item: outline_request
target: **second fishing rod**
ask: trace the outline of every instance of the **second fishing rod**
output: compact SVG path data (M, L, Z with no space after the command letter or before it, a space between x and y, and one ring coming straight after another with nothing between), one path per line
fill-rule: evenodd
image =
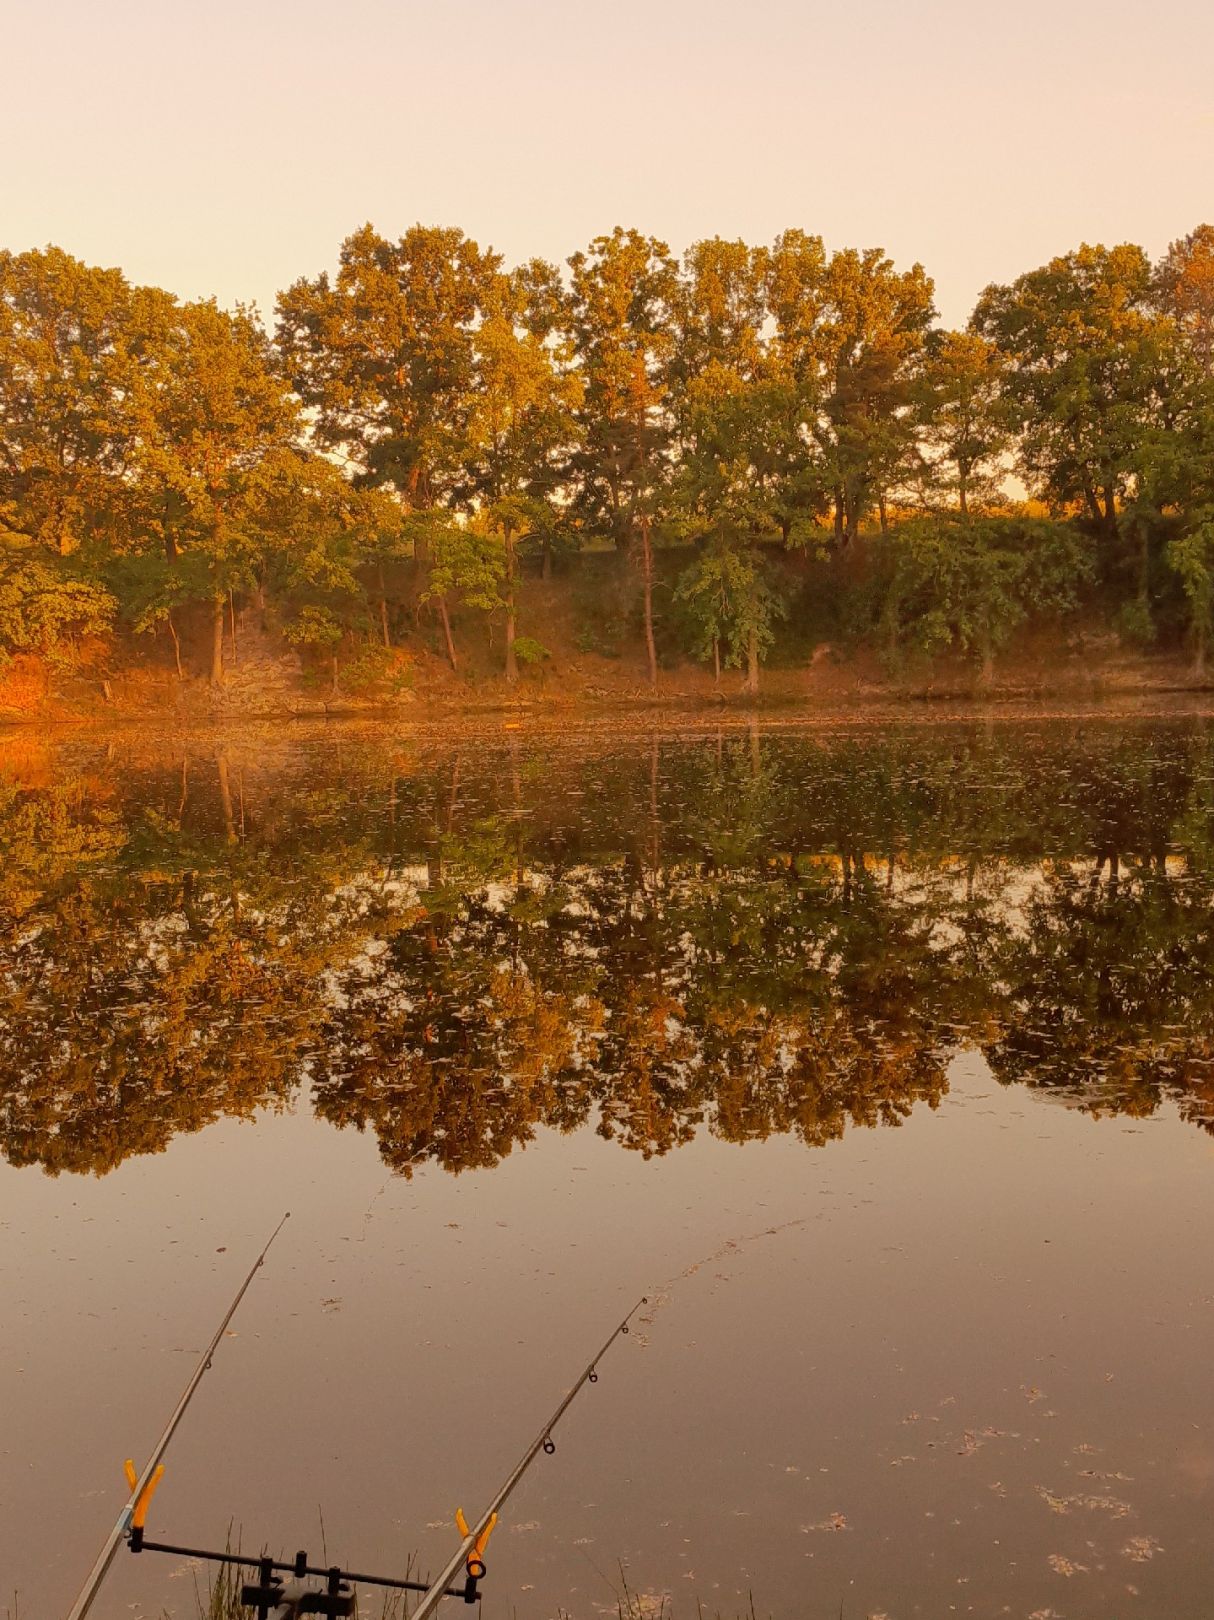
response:
M452 1581L463 1567L472 1579L482 1579L486 1571L483 1553L500 1511L541 1451L550 1453L556 1450L551 1433L585 1384L598 1381L597 1364L620 1336L629 1334L632 1319L648 1300L643 1295L611 1333L568 1391L492 1498L478 1519L469 1527L460 1509L457 1515L457 1525L463 1536L462 1541L412 1612L410 1620L426 1620L434 1613Z

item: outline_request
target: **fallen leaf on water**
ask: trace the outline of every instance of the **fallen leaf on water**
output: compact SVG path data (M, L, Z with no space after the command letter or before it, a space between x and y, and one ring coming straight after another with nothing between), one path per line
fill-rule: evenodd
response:
M1078 1573L1087 1573L1087 1566L1074 1562L1060 1554L1051 1554L1048 1558L1048 1562L1055 1572L1068 1578Z
M809 1533L821 1531L842 1531L849 1527L845 1516L842 1513L835 1511L828 1518L815 1524L805 1525L801 1527L803 1533Z
M1163 1549L1155 1538L1148 1536L1131 1537L1122 1550L1123 1555L1136 1562L1145 1562L1150 1560Z

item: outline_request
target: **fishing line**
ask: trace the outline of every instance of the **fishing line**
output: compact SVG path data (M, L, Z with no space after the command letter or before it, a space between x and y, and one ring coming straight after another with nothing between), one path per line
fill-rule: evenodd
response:
M647 1327L651 1325L658 1312L669 1303L674 1290L679 1284L689 1279L705 1267L738 1252L754 1243L792 1229L804 1227L819 1216L805 1216L791 1219L758 1231L728 1239L715 1251L695 1261L651 1291L648 1308L639 1320ZM643 1335L638 1342L647 1343Z

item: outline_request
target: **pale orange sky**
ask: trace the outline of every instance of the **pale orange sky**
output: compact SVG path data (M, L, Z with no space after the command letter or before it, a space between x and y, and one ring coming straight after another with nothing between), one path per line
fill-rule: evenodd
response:
M417 221L456 224L512 261L538 254L558 261L614 223L634 224L682 249L714 232L763 242L791 224L823 234L829 246L882 244L899 262L922 261L935 279L943 318L960 324L986 282L1007 279L1084 240L1139 240L1154 254L1214 211L1214 8L1194 0L1034 0L994 7L977 0L748 0L429 0L348 0L340 7L311 0L103 0L0 0L6 83L1 105L0 245L19 249L51 242L187 296L255 299L269 315L277 288L333 264L340 238L368 219L390 236Z

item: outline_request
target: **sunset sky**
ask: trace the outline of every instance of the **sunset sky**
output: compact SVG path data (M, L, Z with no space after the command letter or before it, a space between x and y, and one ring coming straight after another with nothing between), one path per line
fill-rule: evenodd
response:
M855 0L847 5L769 0L437 0L255 1L105 0L6 1L2 19L8 70L0 118L5 150L0 245L17 250L50 242L188 296L255 299L268 314L279 286L333 264L340 238L368 219L391 236L415 222L455 224L513 260L537 254L559 260L614 223L635 224L681 251L696 237L717 233L763 242L791 224L823 234L829 246L882 244L900 263L920 259L936 280L942 316L960 324L986 281L1009 278L1082 240L1139 240L1154 254L1214 211L1214 8L1194 0L1024 0L997 7L950 0Z

